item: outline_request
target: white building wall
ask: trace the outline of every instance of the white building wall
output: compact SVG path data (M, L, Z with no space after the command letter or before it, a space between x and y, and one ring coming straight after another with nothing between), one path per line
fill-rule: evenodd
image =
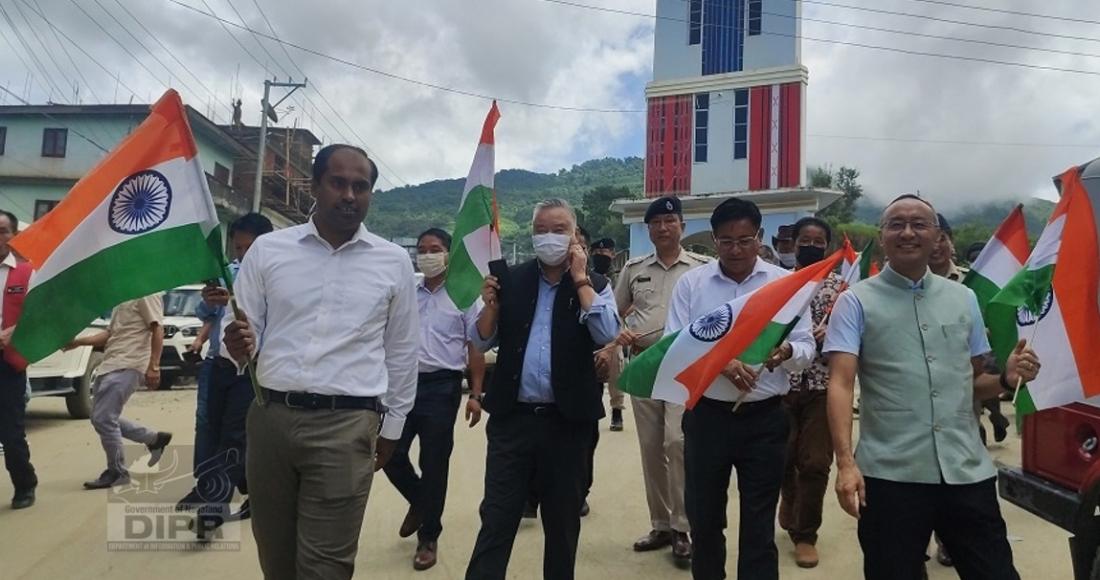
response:
M698 195L748 190L748 166L747 159L734 160L733 155L734 116L735 90L724 90L710 93L707 146L708 152L707 162L692 162L691 195Z
M685 0L658 0L657 5L658 20L655 29L655 42L653 80L659 81L691 77L700 75L702 59L701 44L688 45L689 26L687 21L689 16L689 2ZM665 18L677 19L671 21Z
M800 63L800 42L796 39L800 36L801 27L799 18L801 3L788 0L763 0L762 35L751 36L745 35L743 69L747 71L756 69L795 65ZM781 14L786 16L776 16Z

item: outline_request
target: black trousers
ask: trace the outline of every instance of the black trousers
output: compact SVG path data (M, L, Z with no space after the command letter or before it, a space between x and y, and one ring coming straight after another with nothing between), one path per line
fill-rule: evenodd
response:
M38 482L35 471L30 461L30 452L25 433L26 394L26 372L17 372L5 362L0 359L0 442L4 449L4 461L16 493L36 488Z
M778 397L756 403L746 403L733 414L733 404L703 398L693 410L684 412L682 425L685 437L685 501L693 543L692 575L695 580L716 580L725 578L727 509L731 471L736 468L740 515L738 540L739 552L736 577L740 580L778 580L778 551L774 541L776 509L784 473L789 421Z
M573 580L580 526L579 511L589 478L588 467L595 422L568 422L558 414L534 415L515 411L507 415L492 415L486 427L488 441L485 481L485 495L480 507L481 527L465 576L467 580L503 580L525 504L532 486L542 506L541 520L545 537L543 574L546 580Z
M1018 580L1004 522L997 499L996 478L965 485L903 483L865 477L866 503L858 523L858 536L864 555L864 575L867 580L920 580L923 576L926 547L934 530L944 543L954 562L955 569L962 580Z
M212 363L205 409L209 423L208 430L212 455L195 468L197 481L196 488L204 505L199 510L200 515L224 520L228 513L228 503L233 497L235 487L245 493L246 418L254 396L249 376L238 374L234 365L225 359L218 359Z
M418 380L418 393L413 407L407 416L402 435L390 460L384 468L384 473L420 517L422 522L417 537L420 543L438 540L442 530L441 518L444 510L448 481L449 463L453 448L455 423L461 400L461 372L453 375L421 374ZM409 453L413 439L420 438L418 463L421 472L418 476L410 458Z

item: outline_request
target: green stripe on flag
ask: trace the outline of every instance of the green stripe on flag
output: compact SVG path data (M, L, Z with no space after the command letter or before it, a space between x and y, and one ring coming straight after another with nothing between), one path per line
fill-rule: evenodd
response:
M987 319L987 312L989 304L993 299L1001 290L995 283L984 277L975 270L970 270L967 274L963 284L969 287L975 293L983 318Z
M490 188L483 186L476 186L467 195L457 217L445 288L458 309L464 310L470 307L478 298L484 282L484 276L475 264L466 247L465 236L491 223L493 214L492 205L493 193ZM485 242L490 242L487 236Z
M13 341L16 349L30 362L37 362L65 345L84 329L88 323L120 303L145 296L181 285L222 276L222 267L212 251L212 240L203 235L201 224L195 223L146 234L109 247L77 263L53 277L31 288L27 295Z
M647 398L651 398L658 372L665 356L679 334L677 332L666 336L634 358L624 367L619 377L619 389L634 396Z
M788 324L770 322L761 333L745 350L738 358L741 362L751 365L763 364L768 358L771 353L789 334L800 318L796 317Z
M1055 266L1051 265L1036 270L1024 269L1017 273L989 303L987 307L988 314L986 319L991 345L999 365L1003 369L1009 356L1020 338L1017 313L1020 307L1024 305L1031 313L1039 313L1050 290ZM1021 389L1016 401L1017 421L1036 410L1035 405L1024 385ZM1032 325L1024 328L1034 328Z

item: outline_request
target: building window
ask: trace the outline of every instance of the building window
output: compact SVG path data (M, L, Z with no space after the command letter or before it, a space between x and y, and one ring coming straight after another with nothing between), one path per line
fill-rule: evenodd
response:
M705 163L707 160L707 135L709 123L709 93L704 93L695 95L695 132L694 161L698 163Z
M65 157L66 153L67 137L67 129L61 128L45 128L43 134L42 157Z
M230 169L224 166L219 163L215 162L214 169L214 179L224 184L228 185L230 178Z
M36 221L44 216L55 207L59 204L59 200L35 200L34 220Z
M689 0L689 45L698 45L701 41L702 15L703 11L703 0Z
M748 30L747 34L750 36L756 36L761 34L762 16L762 0L748 0L747 9L748 7L747 26Z
M6 127L0 126L0 155L4 155L5 151L6 141Z
M748 138L749 94L748 89L737 89L735 93L734 120L734 159L747 159Z

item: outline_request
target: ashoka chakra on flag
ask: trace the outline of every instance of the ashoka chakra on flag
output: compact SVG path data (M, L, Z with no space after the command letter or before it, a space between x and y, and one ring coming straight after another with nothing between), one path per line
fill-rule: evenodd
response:
M167 178L156 170L144 170L131 175L122 181L112 196L109 203L108 219L111 229L122 234L140 234L151 230L162 224L168 218L172 197L172 188Z

